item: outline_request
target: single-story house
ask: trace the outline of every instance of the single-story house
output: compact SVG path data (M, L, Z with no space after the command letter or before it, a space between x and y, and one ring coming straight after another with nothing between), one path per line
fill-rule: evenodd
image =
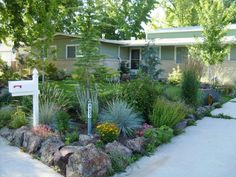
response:
M9 41L6 42L8 43L3 43L5 42L1 43L0 41L0 59L1 59L6 62L9 66L14 65L15 65L15 63L16 53L12 50L13 44L13 42Z
M132 40L110 40L104 38L100 40L100 53L106 56L102 61L104 65L117 69L121 61L127 61L131 71L135 73L139 69L139 65L142 55L142 49L150 42L156 46L159 52L159 56L161 60L161 66L164 72L160 77L166 78L171 71L179 64L181 68L181 66L188 57L188 49L187 47L196 43L196 38L198 38L198 41L202 41L202 28L198 26L192 27L168 28L151 31L146 33L146 39L140 40L130 39ZM75 61L78 56L77 55L79 48L81 42L78 36L59 33L57 33L54 38L54 40L50 48L55 51L51 57L53 58L52 62L58 67L69 71L72 70ZM227 34L224 39L224 42L231 44L231 48L229 53L227 57L223 63L216 68L215 75L218 71L218 77L223 80L224 83L228 82L232 83L236 82L236 24L229 25L229 30Z

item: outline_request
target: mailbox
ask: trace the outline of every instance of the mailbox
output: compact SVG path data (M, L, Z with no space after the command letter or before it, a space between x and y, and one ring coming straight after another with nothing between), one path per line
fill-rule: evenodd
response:
M33 95L35 88L33 80L28 80L30 81L9 81L9 92L12 93L13 96L20 96Z

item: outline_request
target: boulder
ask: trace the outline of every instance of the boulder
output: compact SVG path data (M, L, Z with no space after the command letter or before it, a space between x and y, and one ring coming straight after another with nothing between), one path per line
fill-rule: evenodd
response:
M54 155L54 165L59 167L60 168L60 172L64 175L66 175L66 166L68 162L68 158L74 153L78 151L80 147L78 146L65 146L59 150L56 151Z
M101 177L105 176L107 172L111 167L111 162L107 154L97 149L94 144L90 144L86 146L84 146L79 148L78 151L73 154L69 157L67 166L66 167L66 177Z
M1 129L0 130L0 136L4 137L5 138L9 141L12 141L13 140L13 136L14 130L12 129L10 129L6 127L5 127Z
M40 156L42 161L48 165L53 165L54 160L54 156L55 152L57 152L60 148L64 146L64 144L59 137L53 136L51 137L50 137L44 141L41 145L41 147L39 153Z
M24 134L28 131L29 131L29 128L25 126L24 126L20 128L15 130L13 134L13 137L11 142L15 145L19 147L21 147L23 143L24 138Z
M43 139L40 137L36 135L32 132L30 131L26 131L28 132L25 132L22 146L26 148L29 153L34 153L38 151L40 149L41 143Z
M135 152L139 152L140 153L144 152L144 148L146 140L144 137L137 137L137 138L126 140L125 145L130 149Z
M120 143L116 141L115 141L111 143L108 143L105 147L105 152L108 153L116 153L120 154L124 156L131 157L132 155L132 151L128 148Z
M197 121L197 117L193 114L189 114L186 118L186 119L195 121L196 119Z
M220 99L220 95L219 91L215 90L217 89L210 88L206 88L208 89L201 89L201 92L203 100L205 105L208 105L208 96L211 96L212 97L212 101L214 102L218 102Z
M198 107L196 111L197 115L202 115L208 111L208 109L204 107Z
M83 146L85 146L92 143L96 143L96 142L98 138L96 135L92 136L94 135L91 136L83 134L80 134L79 137L79 144Z
M174 129L177 130L181 130L187 127L188 120L183 120L181 121L174 126Z

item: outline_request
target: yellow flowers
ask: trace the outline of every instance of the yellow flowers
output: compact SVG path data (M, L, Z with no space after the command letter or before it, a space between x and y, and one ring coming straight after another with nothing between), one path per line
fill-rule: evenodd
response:
M117 139L119 134L119 129L114 123L110 123L106 122L106 123L101 124L96 127L97 131L100 136L101 140L106 143L109 142L111 142Z

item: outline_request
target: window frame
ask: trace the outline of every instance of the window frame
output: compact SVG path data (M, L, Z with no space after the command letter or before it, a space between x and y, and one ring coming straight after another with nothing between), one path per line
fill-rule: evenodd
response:
M82 55L77 55L77 49L76 48L79 47L79 44L67 44L66 47L66 59L75 59L81 56ZM69 58L68 55L68 47L75 47L75 54L75 58Z
M158 46L159 48L159 57L161 61L173 61L174 60L175 62L175 46L167 46L163 45L165 46ZM174 47L174 58L172 59L162 59L162 47Z
M183 63L177 63L177 48L187 48L187 51L188 49L188 47L184 46L175 46L174 49L174 55L175 53L174 58L175 64L185 64ZM188 51L187 55L189 58L189 51Z

